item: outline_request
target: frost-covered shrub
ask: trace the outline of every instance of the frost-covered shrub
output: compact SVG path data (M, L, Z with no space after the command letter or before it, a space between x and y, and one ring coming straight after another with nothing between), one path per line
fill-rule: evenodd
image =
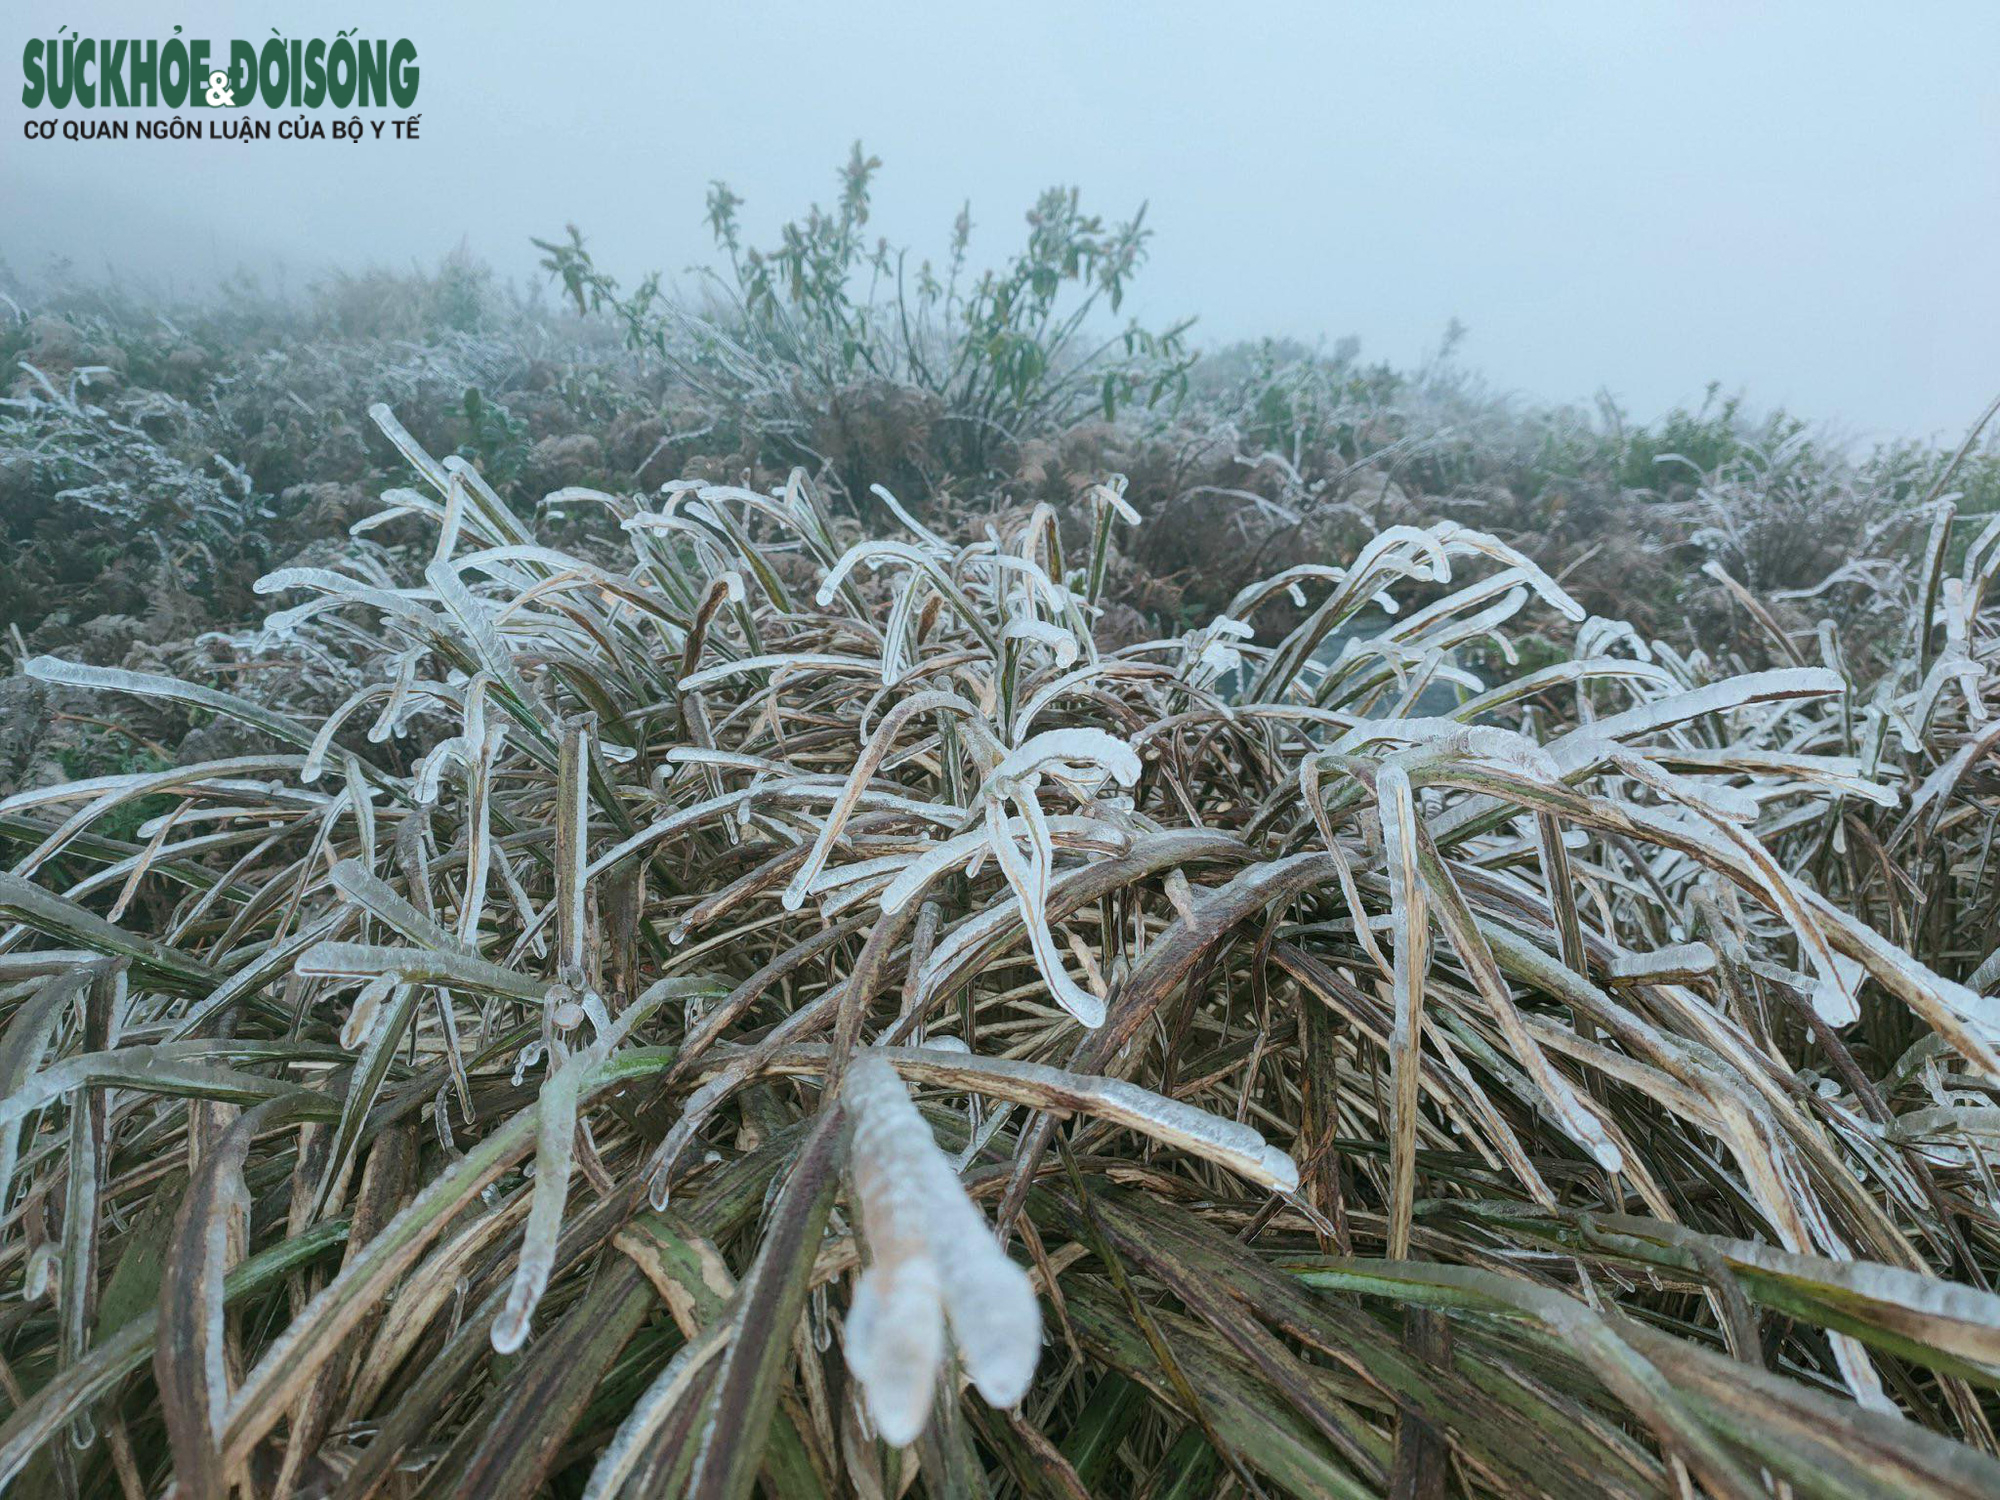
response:
M631 345L671 365L717 408L753 426L785 463L820 452L812 444L838 410L876 393L908 391L938 410L926 434L927 458L953 472L981 475L1004 450L1067 428L1087 415L1158 403L1184 392L1191 354L1185 339L1192 320L1159 330L1111 324L1148 252L1144 208L1121 224L1084 212L1077 189L1050 188L1026 215L1026 243L997 266L981 271L972 262L973 221L969 202L954 224L948 254L937 264L868 236L871 184L881 163L856 144L842 172L839 201L784 224L777 245L764 251L745 244L738 215L743 200L720 182L711 187L707 217L728 273L704 277L707 305L690 305L664 288L656 272L629 293L597 266L575 225L561 241L534 241L579 314L606 312L622 326Z

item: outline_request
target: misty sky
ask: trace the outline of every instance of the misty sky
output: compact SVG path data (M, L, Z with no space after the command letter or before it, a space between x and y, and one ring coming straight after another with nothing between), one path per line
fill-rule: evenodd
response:
M2000 387L2000 3L1572 5L1033 3L520 3L516 0L248 4L9 0L0 11L0 257L29 271L56 255L197 290L239 265L282 266L294 287L338 265L431 263L460 241L522 285L536 277L529 238L577 221L607 266L626 278L707 258L703 189L719 176L744 196L752 238L834 188L834 170L856 136L883 159L874 228L925 251L939 250L961 199L972 199L978 251L996 257L1019 239L1022 212L1042 186L1073 182L1110 215L1149 201L1157 239L1135 303L1150 318L1198 312L1201 338L1360 336L1365 352L1407 363L1433 346L1453 316L1470 326L1464 357L1501 388L1567 400L1607 389L1643 418L1720 382L1857 435L1958 434ZM67 24L110 35L264 39L278 16L286 36L411 36L423 67L417 144L33 143L22 139L21 44Z

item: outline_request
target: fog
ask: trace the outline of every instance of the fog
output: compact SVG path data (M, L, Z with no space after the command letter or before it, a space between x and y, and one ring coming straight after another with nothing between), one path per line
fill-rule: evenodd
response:
M603 264L626 278L708 259L703 192L718 177L744 196L751 239L835 188L835 170L856 137L882 159L873 228L925 251L941 250L960 201L971 199L976 253L997 258L1019 239L1022 212L1044 185L1074 182L1108 216L1147 203L1157 238L1131 307L1149 319L1194 313L1204 343L1265 334L1361 340L1364 352L1404 363L1422 356L1455 317L1470 329L1464 357L1497 385L1537 399L1584 399L1604 389L1644 418L1719 382L1863 437L1958 432L2000 387L2000 289L1992 275L2000 220L2000 6L1944 3L1888 10L1834 5L1510 6L1271 4L683 4L363 3L285 7L285 36L411 36L423 67L416 143L28 142L19 88L23 41L68 25L102 36L269 37L272 6L11 2L0 19L8 80L0 168L0 253L16 271L40 271L53 259L192 292L241 267L293 288L335 268L432 263L461 242L523 289L538 280L530 238L581 225Z

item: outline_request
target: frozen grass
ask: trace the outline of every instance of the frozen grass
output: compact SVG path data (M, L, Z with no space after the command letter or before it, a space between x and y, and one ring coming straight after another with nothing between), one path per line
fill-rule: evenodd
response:
M19 1493L643 1495L1033 1495L1976 1496L2000 1491L1992 1424L2000 1351L1993 1103L2000 1067L1990 875L1994 531L1919 564L1907 669L1868 685L1764 611L1778 665L1733 675L1587 612L1523 552L1457 522L1385 526L1348 558L1286 569L1200 628L1104 653L1092 632L1114 537L1131 525L1121 486L1097 488L1074 556L1046 506L961 539L900 516L895 534L844 546L801 473L770 491L679 483L647 501L571 489L557 503L606 512L629 550L615 562L545 546L461 459L434 460L384 409L376 417L416 477L383 507L428 538L398 576L287 569L263 651L354 684L324 723L170 679L38 658L34 676L242 718L268 745L236 760L33 790L0 802L14 839L0 889L2 1473ZM169 801L127 841L98 830L141 796ZM1320 645L1405 599L1328 663ZM1510 641L1529 634L1562 650L1516 667ZM1280 607L1300 622L1260 646L1252 627Z

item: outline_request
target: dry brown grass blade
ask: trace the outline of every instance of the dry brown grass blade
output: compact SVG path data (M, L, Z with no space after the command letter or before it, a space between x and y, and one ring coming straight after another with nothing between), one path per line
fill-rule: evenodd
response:
M773 1209L772 1225L737 1295L738 1308L729 1321L729 1342L716 1374L712 1409L707 1413L689 1489L691 1500L743 1500L753 1489L763 1458L763 1440L776 1409L783 1370L792 1357L789 1333L804 1308L810 1274L838 1180L842 1118L838 1109L828 1108L803 1143Z

